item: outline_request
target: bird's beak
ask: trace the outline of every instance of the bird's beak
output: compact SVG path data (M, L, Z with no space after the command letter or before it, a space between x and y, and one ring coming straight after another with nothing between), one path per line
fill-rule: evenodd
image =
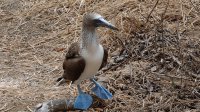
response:
M110 28L110 29L119 31L120 30L113 25L107 21L103 18L99 18L99 20L102 22L98 25L100 26Z

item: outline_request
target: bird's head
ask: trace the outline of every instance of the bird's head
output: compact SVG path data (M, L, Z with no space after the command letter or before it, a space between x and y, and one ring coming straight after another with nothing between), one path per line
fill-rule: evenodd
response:
M83 26L93 28L101 27L105 27L109 28L113 30L118 30L116 27L103 18L100 14L94 13L88 13L90 14L85 14L83 18Z

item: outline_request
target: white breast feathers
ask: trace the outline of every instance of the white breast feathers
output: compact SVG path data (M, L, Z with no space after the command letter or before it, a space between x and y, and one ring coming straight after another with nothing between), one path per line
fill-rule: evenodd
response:
M79 79L74 82L74 84L80 84L83 80L91 78L97 73L101 65L103 60L104 50L102 46L102 45L99 44L96 48L94 46L91 50L90 48L90 51L84 49L81 53L81 54L84 58L86 63L85 68L83 72L79 78Z

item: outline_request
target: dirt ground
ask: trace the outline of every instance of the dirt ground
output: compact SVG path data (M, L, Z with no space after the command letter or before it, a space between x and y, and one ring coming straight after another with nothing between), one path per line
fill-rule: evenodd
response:
M56 86L56 81L58 77L62 75L62 64L66 50L72 42L79 40L81 27L82 16L87 12L96 12L102 15L121 30L117 32L103 28L97 29L100 36L101 43L109 49L109 64L101 71L97 75L98 80L108 88L112 92L114 96L104 108L90 108L89 111L103 111L162 112L200 112L200 16L200 0L111 0L0 0L0 112L29 112L39 103L53 99L61 99L69 97L69 87L66 85ZM89 81L83 83L85 91L89 91ZM75 97L76 95L76 87L74 86L73 91Z

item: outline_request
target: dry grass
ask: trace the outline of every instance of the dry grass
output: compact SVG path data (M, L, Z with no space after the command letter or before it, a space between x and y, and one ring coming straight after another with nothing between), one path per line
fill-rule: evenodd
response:
M194 112L200 111L200 90L199 86L200 82L200 31L200 2L197 0L169 0L169 2L165 0L159 0L156 5L156 0L68 0L0 0L0 79L0 111L8 112L25 111L31 111L36 104L52 99L60 99L68 97L68 86L55 87L55 81L62 73L62 63L67 48L69 44L79 39L82 16L85 12L89 12L94 11L103 15L120 29L120 32L115 32L105 29L99 30L99 34L102 35L101 42L109 48L109 65L110 69L100 72L99 79L105 83L114 96L114 97L103 111L132 111L136 112L145 111L153 111L166 112L170 111L177 112L183 111ZM89 109L93 111L96 109Z

